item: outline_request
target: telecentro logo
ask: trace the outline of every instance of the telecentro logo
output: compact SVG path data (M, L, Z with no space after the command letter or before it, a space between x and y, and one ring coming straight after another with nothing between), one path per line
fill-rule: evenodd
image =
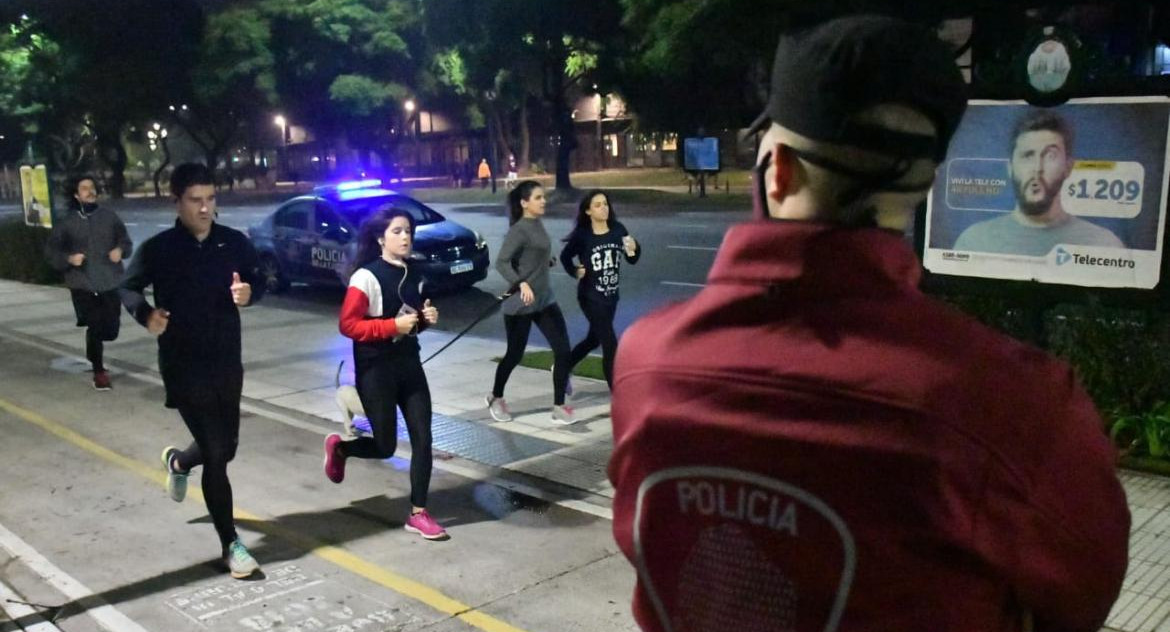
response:
M1133 270L1137 268L1135 259L1122 256L1114 257L1107 257L1071 252L1062 247L1058 246L1055 251L1055 262L1057 266L1063 266L1070 263L1081 266L1087 266L1107 268L1120 268Z

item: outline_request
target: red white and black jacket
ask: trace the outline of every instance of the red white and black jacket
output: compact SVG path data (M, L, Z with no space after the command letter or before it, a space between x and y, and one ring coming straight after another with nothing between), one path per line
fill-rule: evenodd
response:
M695 298L645 317L626 332L617 353L612 411L615 447L608 474L616 489L613 524L617 542L639 572L633 610L644 631L711 632L727 630L1016 631L1030 612L1037 630L1098 631L1120 590L1126 567L1130 516L1101 419L1067 364L996 332L917 291L920 266L900 234L878 229L844 229L804 222L757 221L737 226L727 234L705 287Z
M355 360L388 355L419 354L419 347L416 334L426 327L422 314L423 298L420 292L421 277L407 267L393 265L379 258L357 270L351 277L340 315L339 329L343 335L353 340ZM418 326L411 332L399 332L395 320L404 304L419 314Z

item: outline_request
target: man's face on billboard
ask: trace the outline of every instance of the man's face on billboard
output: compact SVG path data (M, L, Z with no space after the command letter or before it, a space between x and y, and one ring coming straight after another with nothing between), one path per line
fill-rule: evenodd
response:
M1071 170L1071 161L1067 154L1064 138L1057 132L1048 130L1023 132L1016 140L1011 159L1011 171L1014 189L1020 210L1026 215L1037 216L1046 213L1060 194L1062 185Z

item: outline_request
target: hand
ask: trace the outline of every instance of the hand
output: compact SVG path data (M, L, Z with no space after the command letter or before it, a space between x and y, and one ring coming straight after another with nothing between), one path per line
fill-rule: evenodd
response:
M519 287L520 289L521 299L524 305L531 305L534 301L534 294L530 286L527 282L521 282Z
M399 335L404 335L413 332L418 322L419 317L418 313L413 312L396 317L394 320L398 334Z
M576 269L576 275L575 275L578 280L583 278L586 274L586 270L584 266L577 266Z
M251 285L242 281L238 272L233 272L232 283L230 287L233 301L237 306L245 306L249 304L251 297Z
M167 310L156 308L149 315L146 325L148 332L153 335L158 336L165 332L168 326L170 313Z
M116 247L108 253L108 257L111 262L116 264L122 262L123 252L120 247Z
M68 256L68 262L71 266L78 267L82 266L86 257L84 253L76 253Z
M429 325L433 325L438 322L439 314L437 308L432 305L430 299L427 299L424 303L422 313L424 321Z
M635 256L637 247L637 243L631 236L627 235L623 237L623 245L627 256L631 257Z

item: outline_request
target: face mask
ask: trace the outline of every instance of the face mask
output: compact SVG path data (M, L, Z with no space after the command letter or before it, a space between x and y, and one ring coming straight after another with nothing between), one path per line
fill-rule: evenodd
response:
M838 203L842 206L847 206L872 193L883 192L911 193L928 190L933 184L933 180L903 184L893 183L907 173L911 167L911 160L906 157L884 172L863 172L850 168L835 161L813 153L791 147L785 146L795 157L822 168L854 179L857 183L853 190L844 192ZM760 220L769 218L767 207L766 171L772 159L772 152L767 152L759 163L753 169L753 219ZM869 225L869 222L862 221L860 225Z
M772 157L772 153L768 152L763 158L761 162L752 169L753 188L752 189L753 194L752 198L753 206L753 219L758 220L767 219L769 216L767 212L765 174Z

